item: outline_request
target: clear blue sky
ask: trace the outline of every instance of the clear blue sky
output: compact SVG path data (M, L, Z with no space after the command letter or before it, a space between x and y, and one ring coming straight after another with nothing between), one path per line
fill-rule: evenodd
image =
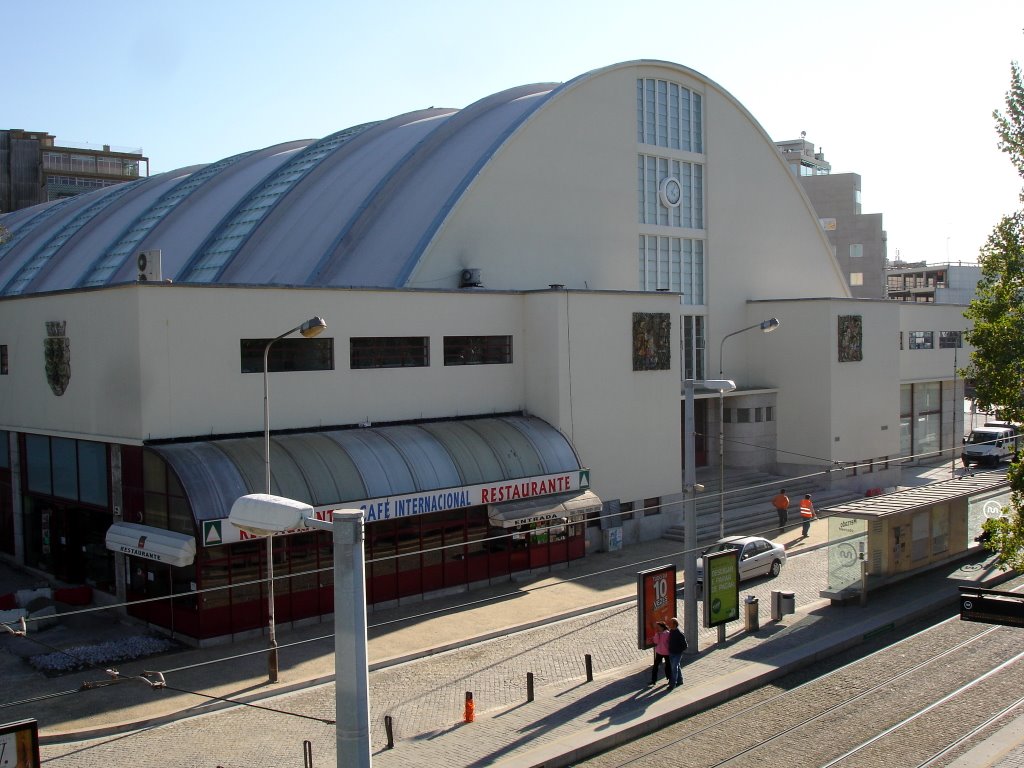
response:
M705 74L739 99L776 141L806 136L822 148L834 171L862 175L863 212L884 214L891 259L972 261L999 216L1016 209L1021 181L997 147L991 111L1003 108L1012 60L1024 61L1024 3L1019 0L826 0L788 5L754 0L648 3L597 0L452 0L369 2L326 0L178 0L158 3L121 0L55 0L46 4L6 2L2 10L4 58L10 71L0 103L0 127L48 131L63 141L143 148L154 174L293 139L320 138L342 128L429 106L462 107L504 88L535 82L561 82L601 66L642 58L675 61Z

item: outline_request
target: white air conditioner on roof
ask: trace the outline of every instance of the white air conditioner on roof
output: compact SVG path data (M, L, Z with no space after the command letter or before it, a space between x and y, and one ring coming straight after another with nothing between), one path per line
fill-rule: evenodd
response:
M141 282L158 282L162 281L162 252L158 249L138 252L137 263L138 273L137 280Z

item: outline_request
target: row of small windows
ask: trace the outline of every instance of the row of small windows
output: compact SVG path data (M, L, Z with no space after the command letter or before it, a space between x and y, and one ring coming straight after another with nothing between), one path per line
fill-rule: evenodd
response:
M46 184L50 187L71 187L82 190L91 190L103 188L120 183L111 180L77 177L48 175Z
M43 152L43 168L48 170L95 173L135 178L139 176L139 161L120 158L87 155L69 154L57 152Z
M680 85L663 80L637 78L637 142L697 153L703 153L702 132L702 96Z
M775 421L775 410L773 406L764 406L766 407L742 408L723 408L723 423L752 423L771 422Z
M638 246L639 283L641 290L650 291L662 290L681 293L683 297L683 303L689 305L704 305L704 244L702 240L673 237L638 235Z
M935 349L934 343L935 331L912 331L907 333L907 349L913 350L924 349ZM962 331L939 331L938 336L938 349L945 349L962 348ZM904 350L904 333L900 331L900 349Z
M430 363L430 337L354 337L349 340L349 367L353 370L412 367L428 367ZM269 372L335 370L334 338L320 338L304 339L280 339L271 346L267 359L267 367ZM512 335L492 336L446 336L443 340L443 366L512 364ZM269 339L241 339L241 373L262 373L264 352Z
M637 175L638 189L638 223L681 228L703 229L703 165L641 154L638 157Z

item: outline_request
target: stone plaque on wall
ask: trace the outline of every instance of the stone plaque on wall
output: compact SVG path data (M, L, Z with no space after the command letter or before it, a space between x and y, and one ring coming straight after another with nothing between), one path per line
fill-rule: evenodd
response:
M633 371L656 370L669 370L671 365L671 315L667 313L633 313Z
M853 362L862 360L862 317L858 315L838 316L838 362Z

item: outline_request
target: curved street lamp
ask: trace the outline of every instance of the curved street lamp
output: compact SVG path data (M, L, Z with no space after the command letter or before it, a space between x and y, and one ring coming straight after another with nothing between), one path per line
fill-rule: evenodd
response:
M724 392L735 390L735 385L729 388L710 387L719 389L720 398L719 421L719 493L720 500L719 507L719 538L725 537L724 490ZM725 335L721 340L719 361L720 365L719 375L722 380L724 342L730 337L754 329L759 329L764 333L771 333L780 326L780 322L777 318L773 317L759 323L743 328Z
M327 328L326 322L320 316L315 316L305 322L268 341L264 349L263 362L264 421L265 493L271 494L269 403L268 363L270 347L277 341L296 332L307 338L315 337ZM278 645L276 639L273 562L273 533L266 537L267 574L268 584L268 640L269 644L268 667L268 678L270 683L277 683L279 678Z

